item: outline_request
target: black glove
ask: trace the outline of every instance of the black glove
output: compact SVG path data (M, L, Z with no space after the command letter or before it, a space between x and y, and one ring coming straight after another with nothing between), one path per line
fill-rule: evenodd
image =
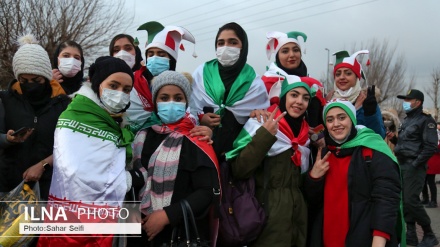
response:
M375 85L373 85L370 89L370 86L367 90L367 96L365 100L363 102L364 115L367 116L375 115L377 107L378 104L375 95Z
M138 169L132 169L134 170L130 170L129 172L132 178L132 187L136 190L134 191L139 191L144 185L145 183L144 178L141 171Z

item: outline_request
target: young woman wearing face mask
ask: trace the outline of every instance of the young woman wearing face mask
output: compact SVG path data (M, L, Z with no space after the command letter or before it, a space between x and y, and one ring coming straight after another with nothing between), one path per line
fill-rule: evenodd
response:
M255 241L248 246L306 246L307 220L307 207L300 189L301 185L301 174L306 172L308 168L310 155L308 134L309 126L305 119L305 112L314 93L306 83L300 77L287 75L283 80L279 98L279 104L274 104L267 109L272 115L263 123L254 118L249 119L234 144L234 149L226 154L227 159L231 162L233 176L237 179L244 179L254 176L256 185L256 196L259 202L265 205L268 219L267 223L261 233Z
M344 99L349 101L356 107L356 116L358 123L367 127L373 130L384 138L386 133L385 127L382 118L381 111L377 102L374 90L375 86L369 87L366 91L361 89L360 80L365 77L361 64L357 61L356 57L360 54L368 54L368 50L363 50L355 53L350 56L347 51L342 51L335 53L336 57L336 60L334 68L334 90L330 91L326 96L328 100L338 98Z
M53 63L55 67L52 71L53 79L56 79L61 85L66 93L69 95L78 91L82 84L84 76L84 60L83 51L80 45L73 41L65 41L59 45L55 51L53 59Z
M247 120L251 112L255 109L266 109L269 105L268 95L261 79L255 72L253 68L246 63L248 51L248 42L246 33L240 25L232 22L224 25L219 30L215 40L216 54L217 58L200 65L193 74L194 79L193 88L193 94L191 98L190 105L192 114L199 117L200 123L213 129L214 148L220 161L224 160L224 154L232 149L232 144Z
M172 26L164 26L157 22L151 21L140 26L138 30L148 30L148 41L145 53L146 60L146 64L140 67L139 71L135 71L135 77L134 88L131 94L131 105L127 112L127 117L130 124L129 127L135 133L140 129L148 127L148 118L150 117L153 110L153 103L151 93L151 83L154 77L167 70L175 71L179 49L182 39L195 43L194 38L191 33L182 27ZM175 42L167 42L167 39L171 39Z
M209 217L208 210L214 202L218 200L219 184L217 168L218 164L214 151L211 145L190 136L190 131L195 125L195 121L186 110L191 93L191 86L187 78L178 72L166 71L156 77L153 82L152 93L156 108L150 119L154 123L151 127L141 130L136 135L133 147L133 165L145 173L148 169L147 181L140 191L141 211L144 217L142 221L143 235L143 242L132 246L162 246L171 240L171 234L174 226L179 225L183 227L182 217L181 200L185 199L190 205L196 217L198 230L202 239L207 240L214 236L209 232L216 229L209 226Z
M314 225L311 240L310 246L340 246L355 247L398 246L399 240L403 240L402 244L405 246L405 231L402 227L401 194L401 185L400 170L396 158L383 139L370 129L357 124L355 107L348 101L340 99L334 99L324 107L323 116L325 123L325 137L326 147L325 151L319 151L314 166L305 178L304 192L308 202L314 205L320 205L320 211L315 222L308 222ZM401 228L401 232L396 230Z
M21 45L15 54L12 62L15 79L9 86L7 90L1 91L0 96L4 109L4 119L0 120L5 123L6 139L2 143L3 152L2 160L5 170L0 171L0 192L9 192L24 180L28 182L39 181L41 199L47 200L52 173L51 169L54 140L54 133L59 115L65 110L70 101L58 82L52 79L52 74L50 60L47 53L38 43L31 34L18 39ZM24 127L29 129L19 135L11 135L16 131Z
M127 108L129 104L129 95L133 85L133 72L124 61L109 56L100 57L91 65L89 70L90 82L85 82L73 99L67 110L60 115L55 133L53 175L50 190L49 202L53 205L71 203L80 207L98 208L103 205L112 208L121 206L127 191L132 187L133 179L130 173L126 173L126 147L130 145L134 135L120 124L121 115ZM112 237L69 237L69 235L63 235L58 237L40 237L39 246L94 246L97 242L101 246L112 246ZM82 222L92 222L82 215L76 215L76 211L66 210L66 215Z

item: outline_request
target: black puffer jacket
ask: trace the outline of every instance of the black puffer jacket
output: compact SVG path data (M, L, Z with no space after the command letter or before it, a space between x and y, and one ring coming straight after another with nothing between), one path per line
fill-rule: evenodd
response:
M428 114L424 114L422 107L414 109L407 113L407 116L404 120L399 130L397 143L394 150L396 156L401 164L401 165L408 164L416 167L421 165L425 166L427 162L437 150L437 125L434 119Z
M54 137L54 132L59 116L67 107L70 102L70 98L64 94L64 90L51 89L55 92L48 104L36 112L27 100L18 92L14 89L13 82L8 91L4 91L0 92L0 96L5 110L5 130L16 130L22 127L31 127L35 129L29 138L25 142L11 145L4 149L4 154L2 158L4 162L4 168L0 175L0 192L6 192L15 188L23 179L23 173L30 167L36 164L53 153ZM40 180L40 191L42 199L47 199L51 180L52 171L47 169L43 174Z
M399 168L397 164L386 155L378 151L372 150L373 153L371 163L367 163L362 154L362 147L354 147L356 148L344 149L338 153L337 157L352 155L348 172L348 185L350 226L346 237L345 244L346 247L371 247L373 236L373 230L378 230L390 234L391 240L387 242L386 246L398 246L397 240L396 225L398 221L398 211L400 203L400 193L401 189ZM318 180L311 178L309 174L304 181L305 195L310 206L315 208L314 212L319 212L314 222L308 222L314 226L312 228L309 247L319 247L323 246L323 208L325 176Z

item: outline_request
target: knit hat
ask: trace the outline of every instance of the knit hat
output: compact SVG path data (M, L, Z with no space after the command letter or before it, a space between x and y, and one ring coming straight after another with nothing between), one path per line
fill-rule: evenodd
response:
M195 44L195 39L193 35L189 31L182 27L176 26L164 26L156 21L153 21L142 24L137 30L146 30L148 33L148 40L146 50L154 47L159 48L165 51L177 60L178 56L178 51L179 49L184 51L185 49L181 41L183 39ZM194 51L193 57L197 57Z
M89 75L92 87L95 93L98 93L100 84L108 77L112 74L119 72L127 73L131 78L133 84L134 80L133 73L131 69L124 60L117 58L109 56L103 56L96 59L94 63L90 66L89 71Z
M324 107L323 111L323 115L324 123L328 112L331 108L338 107L342 108L347 114L350 118L354 125L358 124L357 123L356 114L356 110L354 106L351 102L344 99L341 99L337 98L339 99L334 99L328 102Z
M182 74L178 72L174 71L165 71L160 74L154 78L152 85L152 94L153 100L155 103L157 95L157 94L159 90L163 87L167 85L173 85L177 86L182 89L185 95L187 103L189 102L191 94L191 87L190 83L186 77Z
M315 92L313 92L309 85L306 82L302 81L300 77L293 75L287 75L283 81L282 80L281 92L279 97L281 98L289 91L295 88L300 87L304 87L310 95L312 97L313 97Z
M15 78L18 79L21 74L30 74L35 75L42 76L50 81L52 78L52 69L50 61L48 54L43 47L38 44L38 42L33 35L29 34L17 39L20 46L13 58L13 70Z
M362 50L357 52L356 52L350 56L348 52L346 51L339 51L333 54L334 56L335 54L336 58L334 69L334 77L336 72L339 68L348 68L352 70L357 76L360 80L362 76L365 80L365 76L363 72L361 64L357 61L356 57L360 54L367 54L370 52L367 50Z
M307 39L307 35L301 32L295 31L284 33L276 31L271 31L273 32L268 32L266 35L268 39L268 42L266 48L266 53L269 60L270 58L272 53L277 53L281 47L287 43L291 42L296 43L301 49L301 46L298 40L299 35L303 38L304 42L305 43ZM304 52L305 54L305 50L304 48Z

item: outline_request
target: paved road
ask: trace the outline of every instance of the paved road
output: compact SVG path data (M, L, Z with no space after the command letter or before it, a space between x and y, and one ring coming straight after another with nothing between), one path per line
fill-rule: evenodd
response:
M440 241L440 207L436 208L426 208L426 210L431 219L431 225L434 232L438 240L439 239ZM423 232L420 226L417 225L417 231L419 240L420 242L423 237ZM436 184L437 186L437 194L438 194L437 198L439 201L440 195L440 184ZM436 175L436 180L440 180L440 175ZM436 245L436 247L440 247L440 245Z

